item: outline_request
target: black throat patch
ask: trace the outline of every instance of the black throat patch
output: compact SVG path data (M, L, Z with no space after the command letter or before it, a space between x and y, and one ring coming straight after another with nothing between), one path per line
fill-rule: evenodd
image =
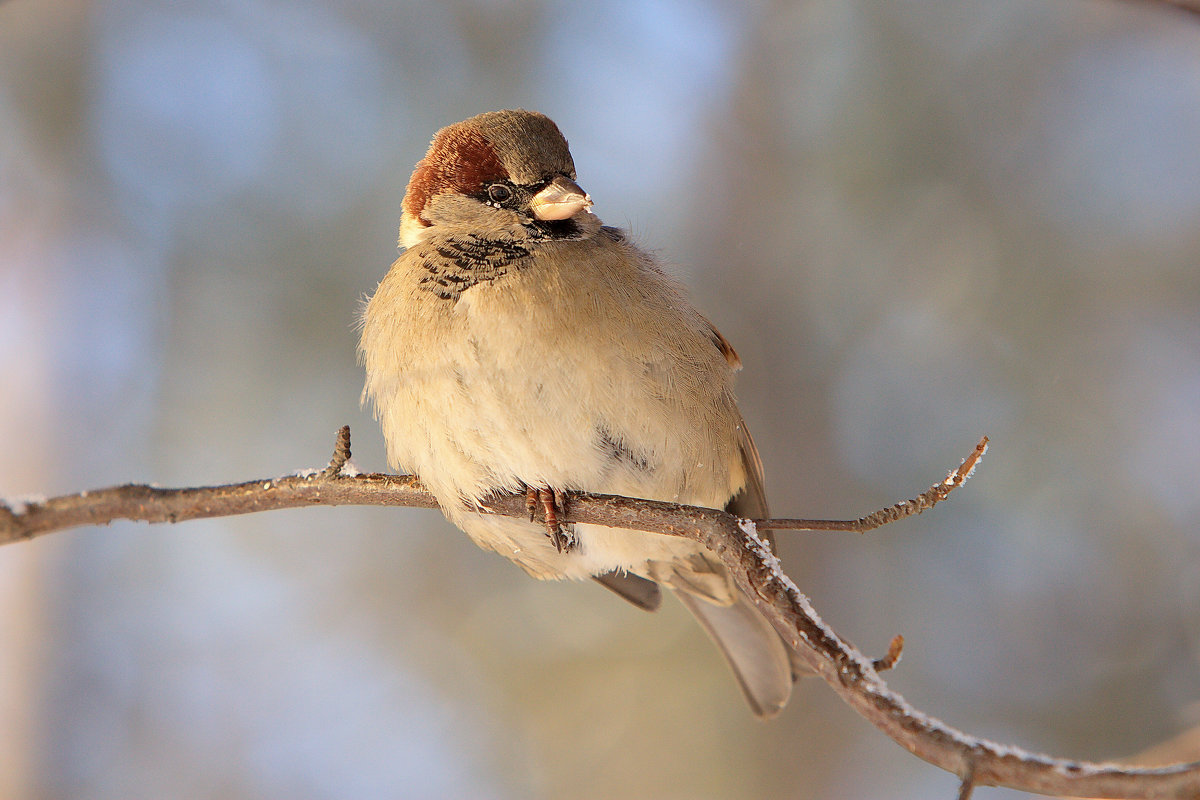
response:
M533 256L529 243L511 239L486 239L473 234L441 238L425 246L420 263L426 274L419 279L421 287L445 300L457 300L464 291L478 284L491 281L528 266Z

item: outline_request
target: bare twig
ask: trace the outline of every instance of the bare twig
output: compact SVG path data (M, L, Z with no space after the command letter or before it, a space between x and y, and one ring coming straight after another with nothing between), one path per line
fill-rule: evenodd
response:
M823 531L842 531L863 533L910 516L921 514L946 498L952 491L965 483L988 449L988 437L984 436L960 466L948 474L947 478L915 498L901 502L855 520L823 520L786 518L756 521L757 527L761 529L781 529Z
M966 766L961 779L960 788L957 796L957 800L970 800L975 786L975 766L973 761L969 761Z
M886 656L873 662L829 628L782 570L770 547L757 536L757 528L790 528L795 520L740 521L721 511L653 501L583 493L573 494L561 520L649 531L685 537L701 543L720 556L733 578L809 665L861 716L920 758L963 778L959 797L968 796L975 785L994 785L1051 795L1121 798L1180 798L1200 796L1200 762L1156 768L1134 768L1055 759L970 736L920 712L886 686L877 672L898 662L903 639L894 638ZM54 530L126 519L153 522L172 522L311 505L383 505L437 507L434 500L414 477L376 474L359 475L349 467L349 430L343 429L329 467L280 478L203 488L164 489L143 485L129 485L7 506L0 503L0 544L32 538ZM863 530L922 511L943 499L967 478L986 448L986 439L948 478L917 498L853 522L863 527L836 530ZM484 505L492 513L528 518L524 494L499 496Z
M892 669L899 663L902 653L904 642L904 636L897 634L891 641L884 657L873 660L873 668L878 672L886 671Z
M376 505L436 508L438 504L414 476L348 473L342 455L349 456L349 428L343 427L332 461L323 469L307 470L288 476L215 486L188 488L162 488L144 484L129 484L56 497L45 500L27 500L10 504L0 501L0 545L33 538L52 532L87 525L103 525L119 520L159 523L228 516L315 505ZM345 448L341 446L344 432Z
M326 477L333 477L339 474L347 464L351 458L350 435L350 425L344 425L339 430L336 436L335 447L331 460L323 472Z

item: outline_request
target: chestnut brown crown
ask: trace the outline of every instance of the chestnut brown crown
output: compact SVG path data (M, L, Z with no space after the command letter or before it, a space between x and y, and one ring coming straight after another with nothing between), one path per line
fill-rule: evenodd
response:
M537 186L559 176L574 180L575 170L567 142L554 122L540 113L522 110L505 110L484 113L441 129L436 133L424 158L417 164L409 182L403 205L405 213L427 225L421 214L432 196L443 193L478 195L490 184L505 180L519 186Z

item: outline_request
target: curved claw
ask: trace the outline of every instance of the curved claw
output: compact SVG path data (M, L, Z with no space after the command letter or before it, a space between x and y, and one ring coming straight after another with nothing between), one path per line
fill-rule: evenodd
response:
M526 487L526 509L529 513L531 522L535 520L538 506L542 508L547 534L559 553L570 551L577 544L574 536L564 531L558 517L560 512L565 512L565 493L548 487Z

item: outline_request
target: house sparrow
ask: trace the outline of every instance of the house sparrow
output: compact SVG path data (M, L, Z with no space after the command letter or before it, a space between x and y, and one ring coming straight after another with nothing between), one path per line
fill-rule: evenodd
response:
M698 543L665 535L581 524L558 525L559 491L589 491L726 509L744 518L767 517L759 455L734 401L733 376L741 362L729 343L689 302L683 289L620 230L601 225L577 179L567 142L549 117L517 109L485 113L439 130L412 174L402 206L400 244L405 248L364 308L360 352L367 373L364 392L381 424L392 467L417 474L449 518L480 546L509 558L537 579L593 578L643 609L657 609L663 584L693 613L724 653L755 713L765 718L778 712L789 698L795 674L789 648L733 582L718 558ZM547 525L480 512L478 503L500 492L526 492L532 505L546 509Z

